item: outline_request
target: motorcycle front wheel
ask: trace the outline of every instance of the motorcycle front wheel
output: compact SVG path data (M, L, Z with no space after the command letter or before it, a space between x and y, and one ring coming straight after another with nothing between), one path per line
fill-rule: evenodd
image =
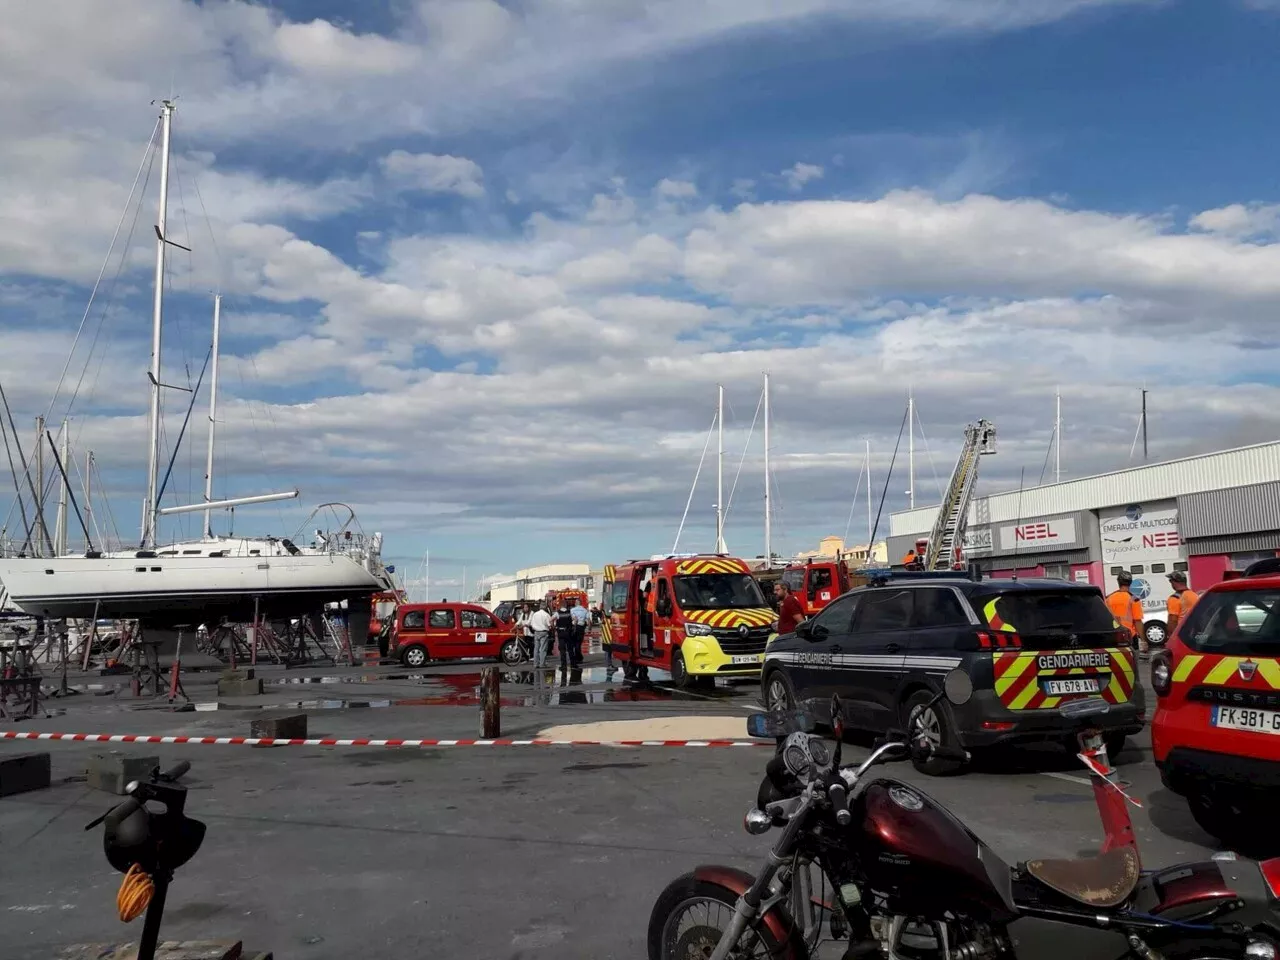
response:
M669 884L656 901L651 914L648 931L648 960L704 960L711 955L732 918L738 898L734 892L717 884L699 880L692 874L685 874ZM792 941L777 939L758 917L754 926L748 927L728 956L734 960L776 960L782 958L801 960L803 953L795 950Z

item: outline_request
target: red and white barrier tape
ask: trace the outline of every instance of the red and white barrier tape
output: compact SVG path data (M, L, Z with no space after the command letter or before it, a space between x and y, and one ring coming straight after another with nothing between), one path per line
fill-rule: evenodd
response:
M0 731L0 740L28 740L159 744L271 746L305 746L338 747L355 746L388 747L545 746L663 747L776 747L773 741L709 740L628 740L482 739L459 739L283 738L168 736L117 734L48 733L25 731Z

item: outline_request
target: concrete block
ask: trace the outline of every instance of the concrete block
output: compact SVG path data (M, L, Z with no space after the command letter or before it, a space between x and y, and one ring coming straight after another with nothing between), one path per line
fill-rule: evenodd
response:
M159 764L159 758L154 756L138 757L114 751L104 754L96 754L90 759L87 769L87 784L92 788L118 795L125 795L125 786L132 781L147 779L151 773Z
M251 724L251 737L258 738L290 739L307 738L307 716L304 712L296 714L283 714L263 717L253 720Z
M263 681L259 679L242 679L234 680L220 679L218 683L218 696L223 697L234 697L255 696L263 693Z
M228 668L223 670L220 675L220 679L225 680L251 680L256 677L256 668L240 668L232 669Z
M49 753L31 753L11 756L0 759L0 797L51 787L51 765Z

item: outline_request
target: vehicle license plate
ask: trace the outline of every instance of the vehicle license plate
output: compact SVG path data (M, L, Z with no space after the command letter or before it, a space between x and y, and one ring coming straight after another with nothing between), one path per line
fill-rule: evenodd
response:
M1095 694L1101 691L1101 681L1098 676L1067 679L1052 679L1043 681L1045 694L1052 696L1071 694Z
M1259 732L1280 735L1280 711L1221 706L1214 706L1211 715L1211 725L1218 727L1253 732Z
M731 657L731 661L733 665L748 664L757 664L762 662L763 658L763 654L755 655L736 655Z

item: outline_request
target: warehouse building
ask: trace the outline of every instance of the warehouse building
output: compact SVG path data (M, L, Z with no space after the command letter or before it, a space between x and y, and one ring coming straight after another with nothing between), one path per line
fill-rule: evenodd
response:
M495 603L506 600L542 600L548 592L564 589L581 589L598 595L597 578L593 576L589 563L563 563L542 565L517 571L515 577L491 581L489 585L490 600Z
M1198 591L1261 558L1280 556L1280 441L1276 441L977 498L971 506L963 554L992 577L1047 576L1094 584L1107 593L1116 588L1116 574L1125 569L1134 575L1133 592L1142 600L1150 638L1162 640L1169 571L1186 571L1191 589ZM902 558L918 538L930 535L938 506L897 512L890 517L889 557Z

